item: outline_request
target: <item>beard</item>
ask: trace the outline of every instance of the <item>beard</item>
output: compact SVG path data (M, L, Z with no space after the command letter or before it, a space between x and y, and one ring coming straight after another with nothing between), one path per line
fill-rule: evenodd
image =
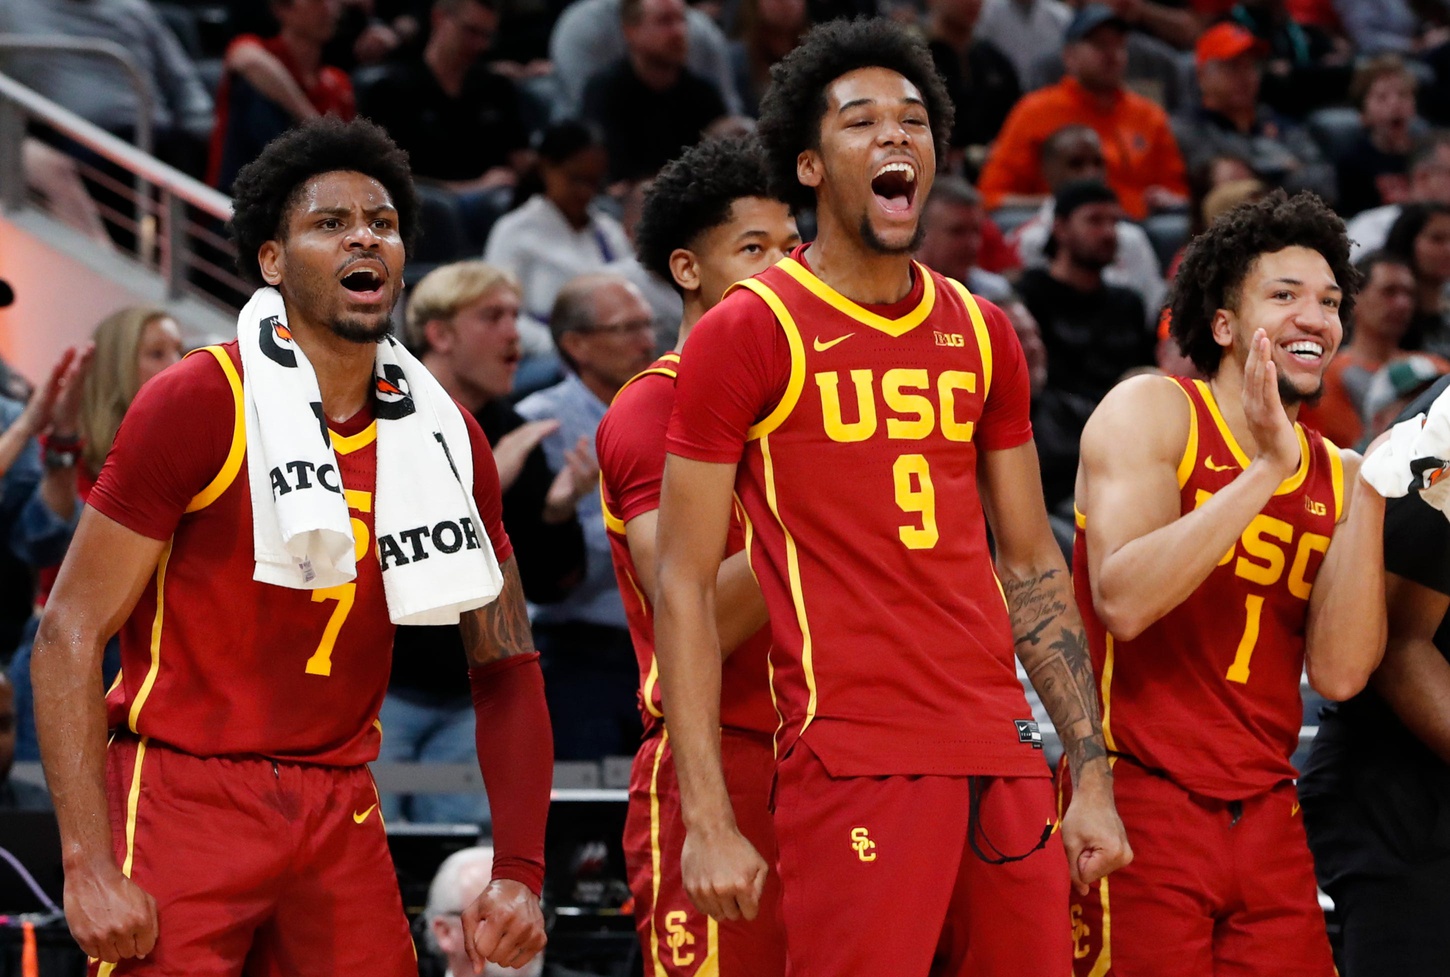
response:
M926 230L924 221L919 220L909 241L903 245L897 246L888 244L878 236L867 215L862 214L859 230L861 238L869 250L878 254L894 256L913 253L918 249L925 235Z
M390 317L384 316L375 321L371 321L358 316L342 315L332 320L329 324L333 334L344 340L361 345L380 342L391 330Z
M1321 377L1320 381L1313 391L1305 393L1292 386L1284 376L1280 375L1277 380L1277 386L1282 404L1286 407L1302 404L1311 407L1318 403L1324 392L1325 386Z

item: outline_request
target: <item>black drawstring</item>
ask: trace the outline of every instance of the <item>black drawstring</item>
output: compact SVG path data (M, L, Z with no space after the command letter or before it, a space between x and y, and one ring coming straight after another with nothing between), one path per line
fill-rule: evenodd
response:
M1001 851L986 835L980 823L981 800L985 790L981 777L969 775L969 812L968 835L969 843L974 854L985 863L993 865L1000 865L1023 860L1045 847L1054 830L1054 825L1050 820L1046 823L1041 836L1037 843L1028 851L1018 855L1008 855ZM996 857L987 857L978 842L978 834Z

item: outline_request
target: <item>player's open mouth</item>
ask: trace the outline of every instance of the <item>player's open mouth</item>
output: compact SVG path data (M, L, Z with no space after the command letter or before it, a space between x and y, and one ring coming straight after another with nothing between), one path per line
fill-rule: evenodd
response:
M1318 366L1322 361L1325 355L1325 348L1321 343L1311 340L1298 340L1283 345L1282 347L1290 356L1293 360L1308 366Z
M917 173L913 164L903 161L893 161L883 165L872 178L871 185L872 192L881 208L891 215L905 215L911 212L917 186L916 181Z
M377 301L381 299L383 288L387 280L386 272L377 263L355 264L340 280L340 284L357 298L364 301Z

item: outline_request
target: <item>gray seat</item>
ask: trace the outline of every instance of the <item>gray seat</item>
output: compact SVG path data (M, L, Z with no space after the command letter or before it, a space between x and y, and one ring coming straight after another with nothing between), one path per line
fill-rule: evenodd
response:
M1151 215L1143 220L1141 225L1146 233L1158 259L1160 268L1166 269L1170 267L1173 259L1188 240L1190 234L1191 222L1188 214L1180 212L1167 212Z
M1358 110L1350 107L1326 107L1314 111L1307 116L1306 123L1309 132L1329 160L1336 162L1344 158L1353 147L1364 129Z

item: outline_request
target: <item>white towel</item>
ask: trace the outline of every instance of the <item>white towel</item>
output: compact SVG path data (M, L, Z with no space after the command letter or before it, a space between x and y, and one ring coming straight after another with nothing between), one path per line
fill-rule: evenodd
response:
M457 406L428 371L391 336L378 343L375 364L375 412L377 419L377 480L374 505L376 545L390 617L395 624L453 624L462 612L490 603L502 590L502 575L472 497L472 453L466 425ZM292 341L280 292L265 287L256 292L238 317L238 337L242 361L248 470L253 509L255 580L273 585L315 591L355 580L354 537L315 375L303 351Z
M1387 498L1402 497L1412 490L1419 491L1426 504L1450 515L1450 390L1437 396L1428 411L1396 424L1391 430L1390 438L1372 453L1363 463L1361 474L1377 492Z

